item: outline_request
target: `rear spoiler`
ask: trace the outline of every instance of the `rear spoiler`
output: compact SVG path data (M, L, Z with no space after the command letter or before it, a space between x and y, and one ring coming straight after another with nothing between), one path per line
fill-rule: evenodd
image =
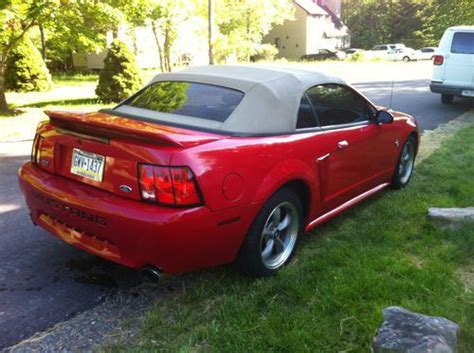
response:
M91 135L96 137L107 138L119 137L136 139L155 144L181 147L185 148L215 141L226 137L225 136L210 133L179 128L117 116L101 112L95 113L84 113L67 111L45 111L45 114L49 116L51 124L56 127Z

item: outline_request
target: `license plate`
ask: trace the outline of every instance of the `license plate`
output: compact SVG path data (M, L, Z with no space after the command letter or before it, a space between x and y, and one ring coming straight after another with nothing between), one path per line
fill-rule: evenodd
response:
M83 151L77 148L73 149L71 165L71 173L77 175L96 181L101 182L103 178L103 172L105 161L105 157L97 154Z
M474 90L463 90L462 93L463 96L472 97L474 97Z

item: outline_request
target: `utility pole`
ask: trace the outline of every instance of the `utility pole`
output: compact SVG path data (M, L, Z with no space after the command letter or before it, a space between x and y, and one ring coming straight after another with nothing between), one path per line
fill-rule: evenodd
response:
M208 0L208 41L209 53L208 51L209 59L209 65L214 65L213 50L212 44L213 40L213 36L212 27L213 21L212 4L212 0Z

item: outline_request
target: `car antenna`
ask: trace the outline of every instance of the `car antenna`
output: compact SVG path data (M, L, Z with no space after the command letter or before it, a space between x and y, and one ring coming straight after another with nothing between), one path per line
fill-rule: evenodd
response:
M391 86L390 100L389 105L389 110L391 110L392 106L393 97L394 85L394 79L392 79Z

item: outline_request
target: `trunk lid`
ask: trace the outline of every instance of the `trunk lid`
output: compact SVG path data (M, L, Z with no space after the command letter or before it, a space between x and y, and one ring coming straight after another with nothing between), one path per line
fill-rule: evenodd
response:
M41 138L37 139L39 155L38 163L41 168L55 174L133 199L140 199L138 164L143 163L166 166L170 164L173 154L180 152L184 149L225 138L225 136L177 128L101 113L93 113L89 114L69 112L49 111L45 113L50 117L50 121L39 128L38 132Z

